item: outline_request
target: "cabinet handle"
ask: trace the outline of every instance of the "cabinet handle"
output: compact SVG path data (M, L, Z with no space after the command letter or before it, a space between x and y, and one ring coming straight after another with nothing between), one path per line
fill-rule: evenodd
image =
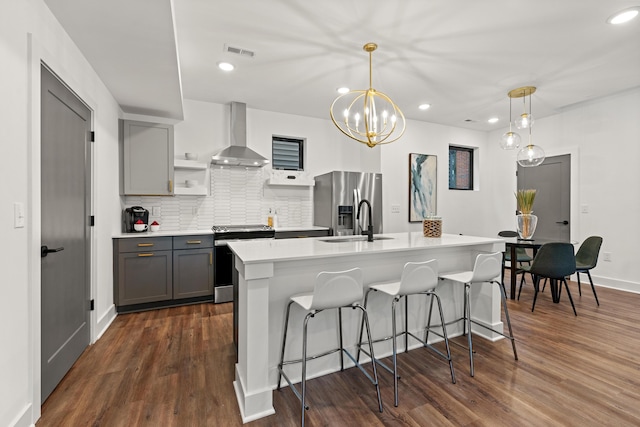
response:
M155 245L152 243L138 243L137 246L140 247L151 247Z
M138 257L151 257L155 255L152 253L140 253L139 252Z
M185 243L190 244L200 244L202 243L201 240L189 240Z
M169 192L173 192L173 180L169 180Z
M210 257L209 255L210 261L210 265L214 264L213 263L212 256L212 252L209 253Z

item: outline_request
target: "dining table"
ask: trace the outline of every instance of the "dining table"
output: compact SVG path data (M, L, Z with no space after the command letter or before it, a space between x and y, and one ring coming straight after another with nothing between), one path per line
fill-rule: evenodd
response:
M518 237L502 238L505 242L506 250L510 252L510 259L514 261L510 261L510 299L516 299L516 295L518 264L515 260L517 259L516 252L518 248L532 249L534 258L539 248L546 243L557 242L576 244L577 242L570 240L559 238L536 237L531 239L522 239ZM553 292L555 301L557 292Z

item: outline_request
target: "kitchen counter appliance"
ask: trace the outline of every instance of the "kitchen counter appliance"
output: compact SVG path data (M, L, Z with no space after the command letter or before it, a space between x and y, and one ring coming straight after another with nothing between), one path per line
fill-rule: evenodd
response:
M242 240L271 239L275 239L275 230L271 227L267 225L223 225L212 227L214 239L214 302L219 303L231 301L233 300L235 290L233 285L237 285L237 272L234 267L234 256L227 244L228 242Z
M137 206L131 206L133 207L127 208L123 211L123 216L124 232L129 233L143 232L146 231L149 223L149 211L143 207ZM134 224L138 221L141 221L145 225L144 230L139 231L134 228Z

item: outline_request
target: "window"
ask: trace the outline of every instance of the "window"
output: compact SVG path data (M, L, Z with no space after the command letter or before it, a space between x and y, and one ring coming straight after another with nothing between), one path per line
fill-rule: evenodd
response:
M273 136L272 139L272 169L303 171L304 170L303 157L303 151L304 139L292 138Z
M449 189L466 190L473 190L474 186L473 179L474 149L462 147L450 146L449 149Z

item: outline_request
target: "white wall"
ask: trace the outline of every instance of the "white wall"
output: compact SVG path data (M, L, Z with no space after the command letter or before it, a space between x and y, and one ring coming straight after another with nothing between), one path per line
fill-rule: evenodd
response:
M572 219L578 223L572 226L572 239L580 242L594 234L604 238L597 267L592 272L593 280L597 284L640 292L640 275L634 266L636 259L635 239L640 234L635 226L640 208L640 169L637 164L640 159L640 87L630 91L594 101L573 106L552 117L537 120L532 130L535 144L540 145L549 155L573 152L579 158L575 162L578 169L573 176L577 177L577 194L572 195ZM496 218L495 230L512 227L509 213L514 210L513 192L516 186L515 169L515 152L499 150L498 143L503 130L490 133L489 138L493 152L490 161L483 167L492 169L495 176L495 206L512 205L512 210L502 210ZM602 252L611 252L611 262L603 261ZM583 205L588 206L588 213L580 213ZM497 176L506 176L504 181Z
M313 187L270 186L266 184L272 167L268 165L261 169L227 168L223 170L216 166L210 171L210 196L143 197L129 196L124 198L124 206L140 205L152 211L154 207L160 208L161 215L150 217L159 222L163 230L209 229L214 224L232 224L265 223L269 209L277 209L280 227L301 227L313 225ZM273 135L305 138L306 142L305 149L305 172L312 176L335 170L380 172L380 150L369 148L341 135L329 120L318 119L247 108L247 145L265 157L271 158L271 143ZM184 152L197 153L199 161L208 162L212 155L229 145L229 106L192 100L184 100L185 120L174 126L175 154L177 158L184 158Z
M428 123L412 121L408 123L405 135L398 141L381 147L381 161L383 178L384 220L383 227L385 232L422 231L422 222L409 223L409 153L417 153L437 156L437 215L442 217L444 233L490 236L495 235L488 226L487 221L491 208L489 201L492 196L491 187L492 180L491 169L485 166L490 150L487 146L487 136L485 132L474 131ZM448 190L448 153L449 145L453 145L474 148L481 163L474 176L476 191ZM394 204L400 207L400 213L392 213L391 208Z
M0 92L3 96L0 112L2 119L2 147L5 161L0 171L0 177L4 183L0 227L6 251L0 261L4 279L0 291L3 309L0 313L0 379L0 425L30 426L40 415L39 367L40 359L40 263L39 256L40 236L39 213L40 207L39 158L40 60L46 62L94 111L93 129L98 133L94 151L93 186L94 192L93 207L97 222L93 230L92 259L94 266L91 288L98 307L92 314L92 338L97 337L113 318L111 236L119 227L117 120L121 109L41 0L4 0L0 17ZM13 202L22 203L26 209L27 222L25 228L13 228Z
M335 132L335 128L329 119L325 120L253 109L247 105L247 143L249 147L266 157L271 158L271 135L298 137L307 138L307 152L308 172L314 176L332 170L360 170L370 172L379 172L380 164L380 153L365 146L357 143ZM185 119L174 126L175 134L175 154L181 156L186 152L196 152L201 160L208 159L215 153L229 145L229 106L193 100L185 99L183 104Z

